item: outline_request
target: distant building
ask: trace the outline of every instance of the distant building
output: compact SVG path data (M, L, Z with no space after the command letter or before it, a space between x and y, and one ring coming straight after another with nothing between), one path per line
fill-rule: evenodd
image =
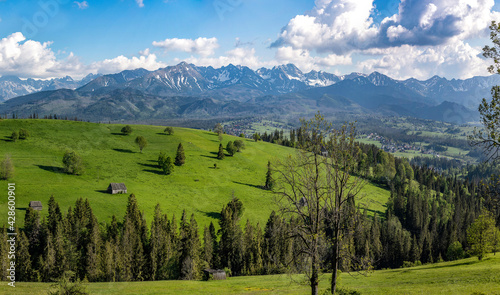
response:
M204 273L203 279L206 281L211 280L226 280L226 274L224 270L210 269L206 269L203 271Z
M127 189L124 183L110 183L107 190L109 194L123 194L127 193Z
M41 211L42 209L42 205L41 201L30 201L29 206L31 208L35 210Z

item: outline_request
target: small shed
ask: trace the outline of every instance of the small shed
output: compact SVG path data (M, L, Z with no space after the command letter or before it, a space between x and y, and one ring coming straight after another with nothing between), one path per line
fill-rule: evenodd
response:
M124 183L110 183L107 190L109 194L123 194L127 193L127 189Z
M29 206L31 208L35 210L41 211L42 209L42 205L41 201L30 201Z
M226 280L226 274L224 270L216 269L206 269L202 272L204 272L203 278L205 281L212 280Z

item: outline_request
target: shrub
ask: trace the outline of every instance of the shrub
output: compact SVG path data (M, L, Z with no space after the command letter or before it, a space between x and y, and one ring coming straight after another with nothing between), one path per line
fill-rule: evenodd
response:
M169 135L175 134L174 133L174 131L173 127L166 127L164 130L165 133Z
M0 164L0 179L6 180L11 179L14 175L15 170L14 167L13 163L9 155L6 155L4 159Z
M237 152L241 152L244 148L245 146L243 141L241 140L235 140L233 144L235 144L233 145L237 148Z
M15 132L12 132L11 137L10 137L12 141L16 142L19 138L19 133L17 131L13 131Z
M462 259L464 256L464 251L462 246L460 242L458 241L456 241L449 245L449 246L447 250L446 257L449 261L454 260Z
M127 126L124 126L121 130L122 133L126 135L127 135L131 134L133 130L132 129L129 125L125 125Z
M19 132L19 139L23 139L23 140L28 138L29 137L29 133L28 131L24 129L20 129Z
M63 159L63 163L64 169L67 173L75 175L79 175L84 173L84 168L81 157L74 152L72 151L68 151L64 154Z

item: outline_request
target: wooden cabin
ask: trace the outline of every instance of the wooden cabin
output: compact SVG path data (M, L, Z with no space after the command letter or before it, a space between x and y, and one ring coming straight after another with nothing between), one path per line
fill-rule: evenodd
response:
M127 189L124 183L110 183L107 190L109 194L125 194L127 193Z
M203 280L207 281L210 280L226 280L226 274L224 270L212 269L205 269L204 271Z
M41 201L30 201L29 206L31 208L35 210L41 211L42 209L42 205Z

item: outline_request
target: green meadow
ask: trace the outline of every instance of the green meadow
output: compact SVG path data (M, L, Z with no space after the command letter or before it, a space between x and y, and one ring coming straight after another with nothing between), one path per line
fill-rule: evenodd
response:
M164 134L164 126L132 125L133 131L131 135L123 135L120 131L124 125L91 123L56 120L0 120L0 158L9 153L14 163L16 176L10 181L0 181L0 189L7 193L7 183L16 183L16 225L22 227L26 208L31 200L41 201L44 206L52 194L65 212L79 198L88 199L100 222L109 221L114 214L121 221L125 212L128 195L135 194L149 224L155 206L158 202L164 212L179 219L184 208L189 215L194 214L201 229L212 221L216 224L222 206L228 203L233 194L242 200L245 208L243 220L249 219L255 225L258 221L263 227L272 210L277 208L274 195L260 187L264 184L267 162L294 153L293 149L273 144L244 139L246 147L243 151L223 160L216 159L219 143L218 135L208 131L180 128L176 128L173 135ZM362 192L363 203L372 212L383 213L390 193L385 189L368 183ZM156 165L158 156L161 151L174 159L178 143L183 143L187 163L181 167L175 167L173 175L165 176ZM63 170L62 157L66 150L76 151L82 158L85 165L85 174L78 176L65 174ZM124 182L129 193L114 196L105 192L110 182ZM21 128L27 129L31 133L29 139L11 142L9 136ZM7 198L0 198L0 214L4 224L7 220ZM134 140L139 134L149 141L141 154ZM239 138L223 134L223 146ZM43 208L41 216L47 215L47 207Z
M362 294L381 294L385 295L400 294L438 294L463 295L500 294L500 255L493 256L491 254L479 262L476 257L450 262L446 262L410 268L403 268L391 270L382 270L364 274L351 274L343 273L340 277L340 287L356 290ZM144 282L96 283L85 284L90 294L114 294L118 295L137 294L146 294L150 295L159 294L307 294L311 292L303 275L282 275L231 277L224 281L166 281ZM48 283L16 283L15 292L12 287L7 286L7 282L1 282L0 287L0 294L45 294L52 286ZM320 280L320 293L326 291L329 285L330 274L323 274Z

